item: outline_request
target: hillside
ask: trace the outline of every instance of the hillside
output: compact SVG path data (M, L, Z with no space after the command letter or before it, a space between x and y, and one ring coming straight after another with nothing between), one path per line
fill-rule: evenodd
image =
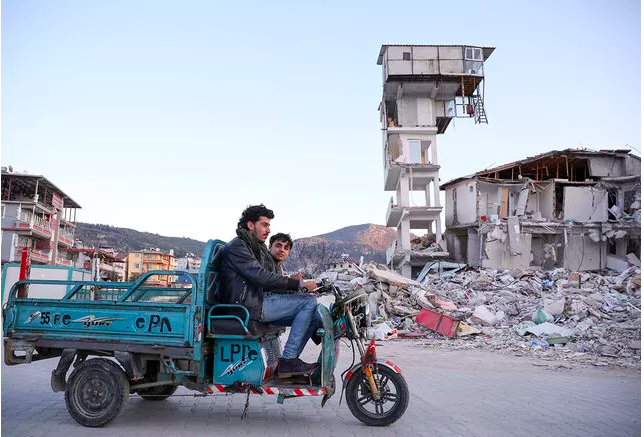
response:
M346 227L324 234L313 237L303 238L296 240L297 243L308 245L326 244L328 249L333 253L342 254L346 254L351 258L357 261L362 255L365 261L373 261L381 263L386 262L385 257L386 250L395 239L396 232L395 229L373 224L360 224ZM292 255L296 256L297 252Z
M180 257L185 256L187 252L201 256L206 243L196 240L188 238L162 236L158 234L137 231L132 229L115 227L107 225L99 224L78 223L75 235L75 239L88 246L103 247L111 247L120 252L124 252L154 248L158 248L164 251L174 250L175 256Z
M131 229L99 224L78 223L75 236L76 240L81 242L85 245L97 247L111 247L120 252L125 252L153 248L158 248L164 251L174 250L175 256L180 257L190 253L201 255L206 243L194 239L164 236L146 232L141 232ZM360 256L364 256L365 261L385 262L385 251L395 238L395 230L384 226L372 224L363 224L350 226L317 236L298 239L296 242L307 245L322 243L326 243L329 249L340 254L347 254L355 260L359 260Z

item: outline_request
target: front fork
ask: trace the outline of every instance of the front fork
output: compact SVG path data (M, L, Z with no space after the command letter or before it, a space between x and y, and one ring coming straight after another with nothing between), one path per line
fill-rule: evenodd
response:
M356 341L362 360L361 365L364 373L365 373L373 399L378 401L381 397L381 394L377 386L375 378L373 374L374 365L377 361L376 347L375 340L372 339L369 345L366 349L360 340L360 335L353 316L349 308L346 312L346 318L350 326L350 328L354 336L358 340Z
M377 360L376 351L375 340L372 339L370 344L366 350L363 356L362 363L362 368L367 378L371 393L374 400L380 400L381 394L377 386L373 372L373 367Z

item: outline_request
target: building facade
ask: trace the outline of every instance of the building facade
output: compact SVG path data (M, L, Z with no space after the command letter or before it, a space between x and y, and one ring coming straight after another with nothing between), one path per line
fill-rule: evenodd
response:
M381 121L384 170L384 190L395 192L389 203L386 215L386 226L397 228L397 238L387 251L387 263L404 276L411 278L413 273L420 270L430 260L448 256L444 250L417 250L412 247L410 240L412 229L435 235L435 240L440 244L442 240L441 210L439 184L439 165L437 147L437 136L444 133L453 118L472 118L477 123L488 123L484 105L484 63L495 49L490 47L443 45L382 45L377 62L383 69L383 92L379 108Z
M189 256L177 258L176 262L177 264L177 269L182 270L199 270L201 266L201 258L195 257L193 253L188 255Z
M14 169L2 167L1 220L2 235L1 254L2 263L20 263L23 248L29 249L32 263L44 265L73 266L72 254L68 251L73 246L76 223L76 210L81 207L72 199L42 175L35 175L13 172Z
M68 250L72 253L74 267L91 271L91 280L100 281L126 281L126 273L127 253L118 253L112 248L94 248L76 244L73 248Z
M144 250L140 251L130 251L127 258L127 273L129 281L133 281L146 272L154 270L177 270L177 264L176 259L172 253L166 253L159 250ZM171 275L154 275L146 282L150 285L169 286L176 281L176 277Z
M640 257L641 229L641 159L626 150L607 150L567 149L559 151L553 151L449 181L440 187L445 191L446 206L445 210L447 247L452 258L470 265L494 268L536 268L549 269L561 267L576 271L610 269L623 270L629 266L629 259L637 263L633 256Z

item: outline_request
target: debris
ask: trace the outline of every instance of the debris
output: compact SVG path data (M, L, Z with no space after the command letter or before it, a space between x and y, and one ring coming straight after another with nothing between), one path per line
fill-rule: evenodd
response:
M549 304L544 306L544 311L551 315L555 317L562 314L564 311L565 302L565 298L561 298L561 299L555 301Z
M638 258L636 254L632 253L628 253L626 256L627 259L630 264L637 267L641 267L641 263L639 258Z
M417 322L431 330L452 338L456 336L460 321L454 318L432 310L422 309L416 319Z
M476 307L474 312L470 318L471 321L475 324L490 326L494 325L496 322L495 314L488 310L485 306L481 305L481 306Z
M569 336L572 332L571 330L554 324L549 322L545 322L538 325L527 328L525 332L538 336L546 335L547 336L558 336L565 337Z
M367 334L377 340L415 338L421 338L440 348L485 348L510 351L548 359L558 358L596 365L618 365L639 367L641 354L641 269L635 264L619 273L608 270L602 273L569 271L565 269L537 270L474 268L460 265L454 274L439 277L428 270L421 283L408 279L379 264L366 264L359 270L356 265L323 273L341 289L350 290L360 287L367 292L373 326ZM499 240L509 236L497 227Z

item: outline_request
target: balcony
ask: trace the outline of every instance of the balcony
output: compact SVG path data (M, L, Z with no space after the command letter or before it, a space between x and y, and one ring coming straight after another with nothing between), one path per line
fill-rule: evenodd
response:
M438 219L442 210L442 207L429 207L421 206L415 207L395 205L393 203L393 197L389 204L387 212L385 225L388 227L398 227L402 220L408 220L410 224L410 229L429 229L432 222Z
M31 261L34 263L47 264L50 259L50 252L48 251L37 250L31 249ZM15 250L15 254L14 259L15 262L21 262L21 255L24 248L23 246L17 246Z
M144 258L142 262L148 264L159 264L167 266L169 265L169 260L165 259L146 259Z
M71 267L73 266L73 264L72 260L61 258L56 258L56 265Z
M67 232L61 229L60 231L59 229L58 241L58 246L69 247L69 248L73 247L73 239L74 241L73 233Z
M31 235L38 238L46 239L50 239L52 235L52 232L50 223L44 219L29 212L21 212L20 216L16 219L14 228L3 228L3 230L12 230L23 235Z

